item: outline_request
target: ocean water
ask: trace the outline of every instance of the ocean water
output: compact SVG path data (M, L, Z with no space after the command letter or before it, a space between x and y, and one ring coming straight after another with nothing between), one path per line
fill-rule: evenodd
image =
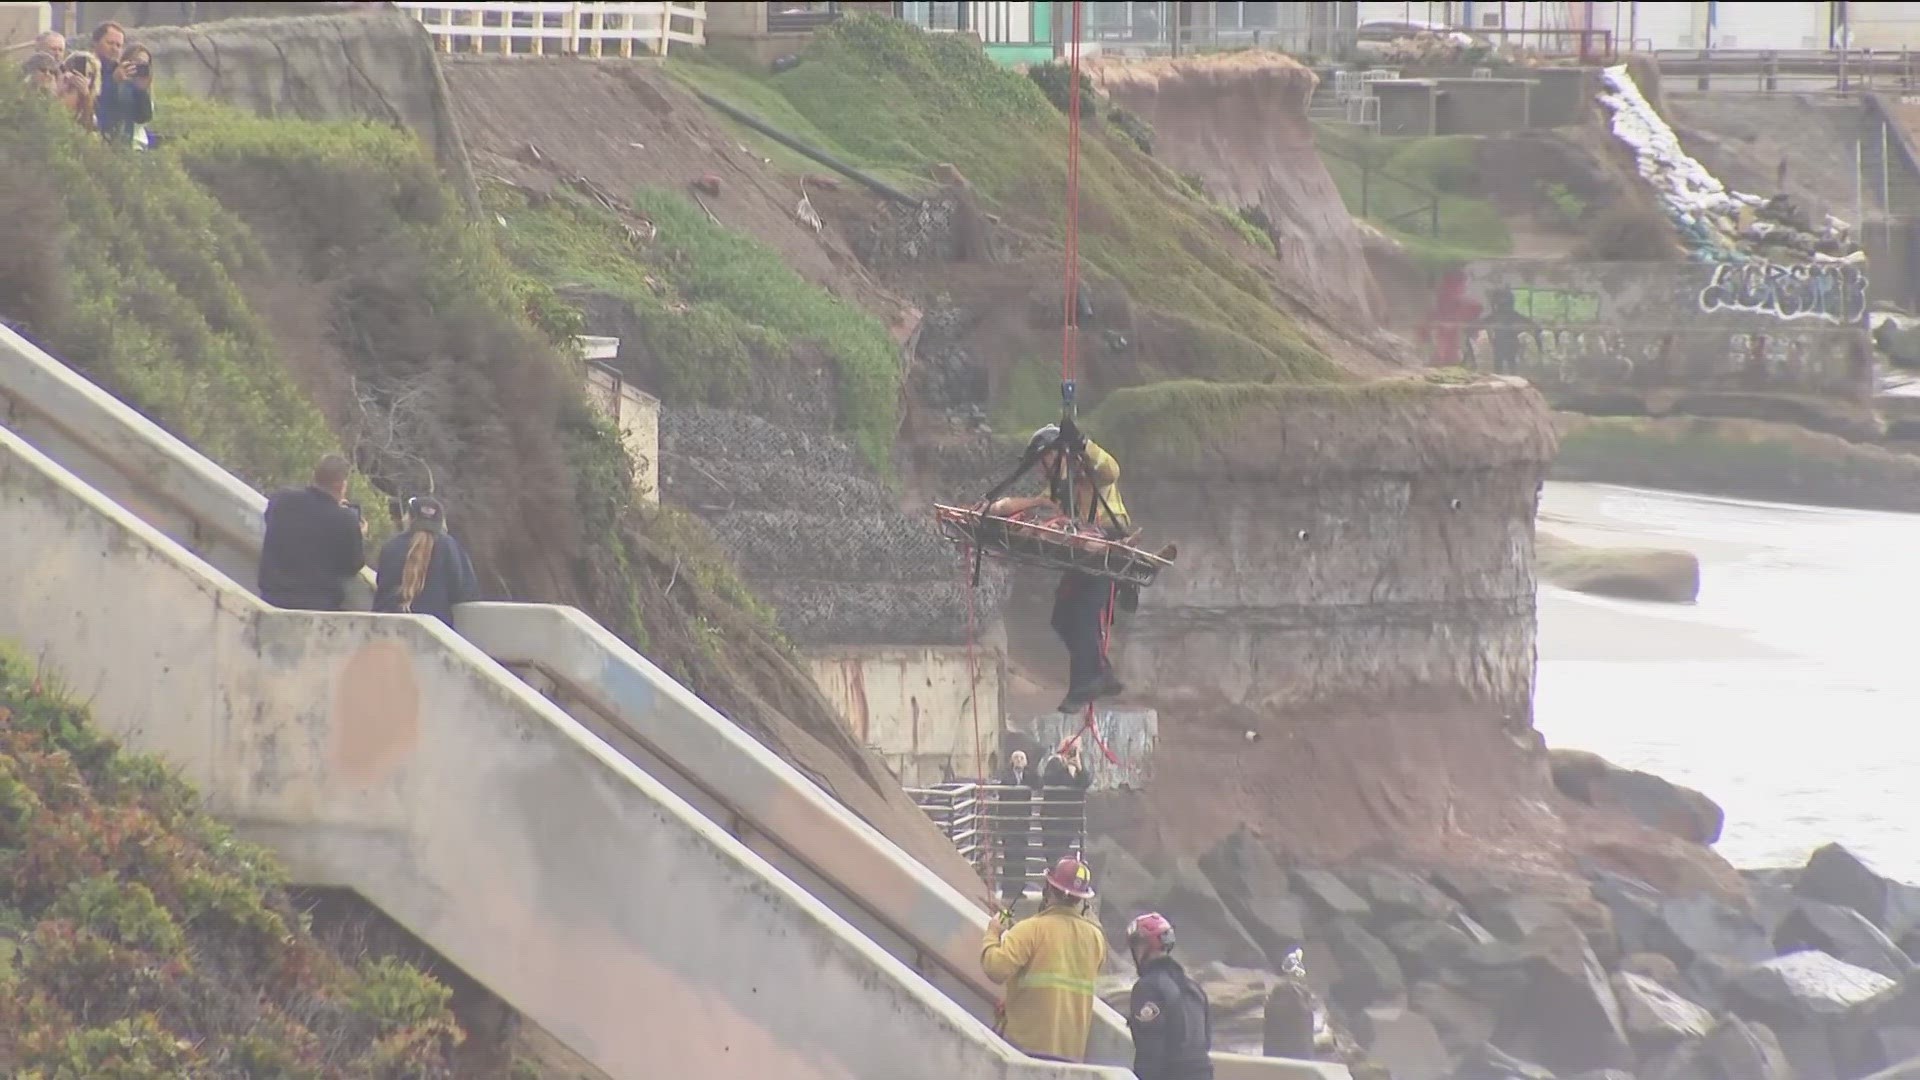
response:
M1905 565L1920 549L1920 516L1789 506L1595 485L1549 484L1542 500L1540 528L1583 544L1680 548L1701 558L1702 582L1697 604L1671 605L1595 598L1543 585L1540 591L1540 658L1534 722L1550 745L1582 748L1704 791L1728 813L1720 852L1740 867L1797 864L1822 843L1839 840L1888 875L1920 883L1920 833L1911 827L1913 785L1920 781L1920 578Z

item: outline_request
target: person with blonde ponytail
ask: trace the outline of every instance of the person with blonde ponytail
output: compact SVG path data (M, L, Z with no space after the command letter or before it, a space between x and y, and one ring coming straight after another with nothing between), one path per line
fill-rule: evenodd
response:
M377 562L377 581L374 605L375 611L431 615L453 626L453 606L478 599L477 579L468 556L455 539L446 532L444 506L435 498L423 496L408 500L405 530L382 546Z

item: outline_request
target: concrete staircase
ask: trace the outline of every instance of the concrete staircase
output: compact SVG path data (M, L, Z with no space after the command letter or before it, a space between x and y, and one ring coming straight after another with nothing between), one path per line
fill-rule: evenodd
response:
M997 994L976 968L984 913L735 726L577 611L540 605L472 604L456 613L462 634L411 616L277 612L241 588L257 559L263 497L18 336L0 326L0 490L8 527L0 532L0 634L47 658L127 744L179 765L221 815L278 850L299 882L351 887L610 1076L1124 1077L1122 1069L1033 1063L994 1036L985 1022ZM1218 1077L1345 1076L1338 1066L1216 1055ZM1124 1022L1100 1005L1090 1057L1111 1067L1131 1061Z

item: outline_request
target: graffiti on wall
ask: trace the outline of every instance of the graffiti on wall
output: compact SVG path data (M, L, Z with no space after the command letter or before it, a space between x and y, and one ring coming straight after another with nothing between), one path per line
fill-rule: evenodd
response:
M1510 307L1512 311L1541 323L1589 323L1599 320L1601 309L1601 298L1592 292L1516 287L1510 290Z
M1868 278L1865 272L1855 264L1823 263L1782 264L1760 261L1739 264L1723 264L1715 267L1698 297L1700 310L1709 313L1722 310L1774 316L1784 320L1815 319L1844 325L1860 323L1867 311Z
M1517 324L1481 324L1467 332L1462 348L1469 366L1522 376L1543 389L1572 389L1584 387L1656 388L1681 387L1729 390L1791 390L1809 393L1837 393L1861 385L1863 351L1833 345L1822 335L1727 332L1716 330L1680 331L1591 326L1575 328Z

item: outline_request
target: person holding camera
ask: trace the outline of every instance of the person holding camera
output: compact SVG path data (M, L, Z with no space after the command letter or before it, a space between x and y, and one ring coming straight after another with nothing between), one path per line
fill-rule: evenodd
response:
M328 454L316 465L310 486L281 490L270 495L265 513L265 532L259 564L259 594L266 602L280 608L325 611L342 611L346 601L348 580L365 566L364 542L369 528L359 507L346 499L351 466L342 455Z
M151 121L153 116L152 90L152 54L143 46L128 47L124 30L117 22L107 21L96 27L92 35L93 51L100 63L101 74L95 117L97 130L110 142L131 145L137 128Z

